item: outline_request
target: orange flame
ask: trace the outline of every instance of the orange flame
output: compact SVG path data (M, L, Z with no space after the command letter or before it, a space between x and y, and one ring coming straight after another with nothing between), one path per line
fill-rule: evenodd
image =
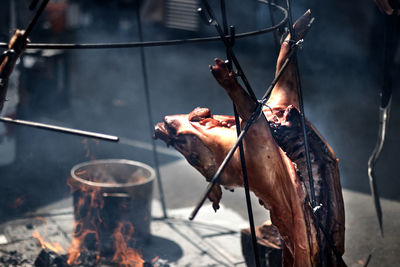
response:
M122 267L140 267L144 266L144 261L142 258L141 254L132 248L128 247L127 243L130 241L134 232L134 226L130 223L126 223L120 222L114 231L113 236L114 240L115 252L113 257L113 261L118 263Z
M59 243L55 242L48 242L44 241L44 238L42 238L38 230L36 228L35 230L32 234L34 238L35 237L40 242L42 249L47 249L52 251L58 254L62 254L66 252L65 251L64 249Z
M68 257L67 261L68 265L71 265L78 264L78 260L84 248L83 249L84 242L88 234L94 234L96 237L97 242L98 240L98 235L96 231L90 230L84 230L82 233L78 234L75 233L72 241L69 248L68 249ZM76 223L75 224L74 228L77 228ZM99 256L97 256L97 261L99 260Z
M73 192L77 193L74 205L75 212L75 218L73 239L68 250L68 256L67 263L70 265L79 264L79 259L83 251L88 249L85 246L85 241L89 234L95 238L96 249L98 250L97 261L100 260L101 247L100 246L100 229L102 228L103 220L101 211L104 207L104 199L100 188L82 184L71 178L67 182ZM119 222L117 227L113 231L112 237L114 242L114 255L112 260L119 266L124 267L143 267L144 261L140 254L128 246L128 242L132 239L134 228L130 222L125 223ZM91 174L85 171L83 171L76 174L87 180L96 181L95 177L91 177Z
M86 238L89 234L93 234L95 238L98 249L98 251L100 250L99 243L99 239L98 230L102 221L100 214L100 209L104 208L104 202L99 189L87 186L81 186L80 190L82 194L75 205L75 214L78 214L75 219L74 228L73 239L68 250L68 258L67 262L69 265L78 264L78 260L84 247L84 245ZM78 190L73 187L78 185L75 183L70 183L72 192ZM82 212L83 208L87 208L83 210L88 212ZM80 214L84 213L82 217Z

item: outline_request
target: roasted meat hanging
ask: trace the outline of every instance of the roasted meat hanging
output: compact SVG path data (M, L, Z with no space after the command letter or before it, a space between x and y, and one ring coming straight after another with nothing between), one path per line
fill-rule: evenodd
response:
M260 116L250 128L243 142L250 189L270 212L272 223L277 227L284 242L283 266L320 266L319 253L323 252L329 266L341 266L342 262L337 259L344 253L344 208L338 168L338 161L332 149L321 135L309 121L306 122L306 129L310 145L310 153L317 203L320 203L319 215L321 224L328 236L322 235L322 247L317 246L317 223L310 202L310 188L299 109L299 105L294 64L290 63L272 92L269 100L263 110L265 116ZM237 139L235 120L232 116L213 115L208 108L196 108L189 114L166 116L163 122L156 124L154 137L163 140L184 155L188 162L205 176L206 180L210 180ZM220 85L224 88L236 107L243 127L250 118L257 105L236 80L234 73L230 72L224 60L216 59L215 65L210 67L212 73ZM239 154L237 150L220 177L220 184L227 188L244 186ZM276 70L280 70L290 50L289 42L282 42ZM216 210L222 194L220 185L214 187L209 196ZM332 241L334 248L328 245L328 238Z

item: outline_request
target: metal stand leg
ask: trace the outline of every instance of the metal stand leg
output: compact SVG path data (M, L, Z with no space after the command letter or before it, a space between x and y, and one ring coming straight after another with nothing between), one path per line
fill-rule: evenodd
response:
M152 114L150 97L149 90L146 62L145 52L143 47L140 47L140 53L142 69L142 73L144 86L147 109L149 124L150 136L153 132L153 118ZM159 162L158 157L155 140L152 138L152 143L154 163L155 168L158 187L160 200L162 205L163 215L164 218L167 218L166 206L161 179L159 167ZM140 5L139 0L137 0L136 3L137 20L138 26L139 41L143 43L143 36L141 19L140 14Z

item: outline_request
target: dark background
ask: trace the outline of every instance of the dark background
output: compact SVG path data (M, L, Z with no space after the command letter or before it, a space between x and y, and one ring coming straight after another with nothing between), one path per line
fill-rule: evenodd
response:
M27 68L20 64L20 101L17 114L18 118L48 123L116 135L126 140L119 143L99 142L74 136L23 127L12 127L12 133L16 141L16 156L13 163L0 167L0 221L70 195L65 183L72 165L95 158L126 158L154 165L151 151L126 144L128 139L150 144L151 136L145 99L139 48L122 49L58 51L51 55L27 50L23 60L30 57L35 62L34 67ZM344 188L369 194L367 162L375 144L378 130L378 115L379 93L382 82L383 32L383 16L371 1L330 1L293 1L294 19L311 7L316 20L299 55L300 69L303 86L306 115L327 139L340 161L341 180ZM226 58L222 42L145 48L154 124L168 114L188 113L197 106L209 107L214 114L232 114L231 102L209 72L208 66L215 57ZM90 17L90 21L60 32L54 31L44 15L30 38L32 42L63 42L74 43L138 41L135 1L79 1L82 14ZM261 97L274 76L276 56L272 33L236 41L235 47L237 56L257 95ZM395 75L391 116L386 143L376 169L379 191L383 197L399 200L400 181L397 168L400 124L398 80ZM229 23L235 25L238 33L270 26L268 9L255 1L227 1ZM200 24L195 32L166 28L162 22L144 24L144 39L148 41L211 36L216 34L214 29ZM0 1L0 42L7 42L11 32L9 1ZM29 1L17 1L17 28L24 28L33 14L27 8ZM164 154L158 155L162 164L179 159L179 156ZM210 0L218 13L218 1ZM275 12L276 19L281 18L281 13ZM283 6L285 1L276 1Z

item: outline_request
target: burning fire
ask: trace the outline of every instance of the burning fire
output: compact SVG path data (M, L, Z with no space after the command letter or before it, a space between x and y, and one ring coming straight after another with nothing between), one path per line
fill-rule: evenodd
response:
M115 252L113 258L113 262L119 262L120 266L127 267L142 267L144 262L140 254L135 250L127 246L127 244L131 239L134 232L134 228L131 223L127 223L119 222L118 227L114 231L113 235L114 240Z
M71 187L71 191L74 192L80 190L82 193L74 207L76 216L74 226L73 239L68 250L68 258L67 263L70 265L77 264L82 251L85 250L85 241L88 236L94 236L96 242L96 246L99 253L97 260L99 260L100 254L99 239L98 230L102 221L100 215L100 211L104 206L104 202L99 189L87 186L80 186L70 178L67 184Z
M57 254L64 254L65 252L64 248L58 243L56 242L48 242L44 241L44 238L42 237L37 229L36 228L32 234L33 236L34 237L40 242L42 249L47 249L52 251L56 253Z
M76 182L71 177L67 183L70 187L73 194L78 191L78 197L75 201L74 205L75 213L75 221L74 226L73 239L68 250L68 256L67 263L70 265L79 264L79 259L83 251L87 250L86 244L87 239L94 238L97 252L97 261L100 261L101 251L101 231L103 220L101 211L104 207L104 200L100 188L88 186ZM144 261L140 254L128 245L132 238L134 232L134 228L132 224L128 222L118 222L112 232L112 236L114 253L112 261L122 267L143 267ZM87 175L87 173L80 173L83 175Z

